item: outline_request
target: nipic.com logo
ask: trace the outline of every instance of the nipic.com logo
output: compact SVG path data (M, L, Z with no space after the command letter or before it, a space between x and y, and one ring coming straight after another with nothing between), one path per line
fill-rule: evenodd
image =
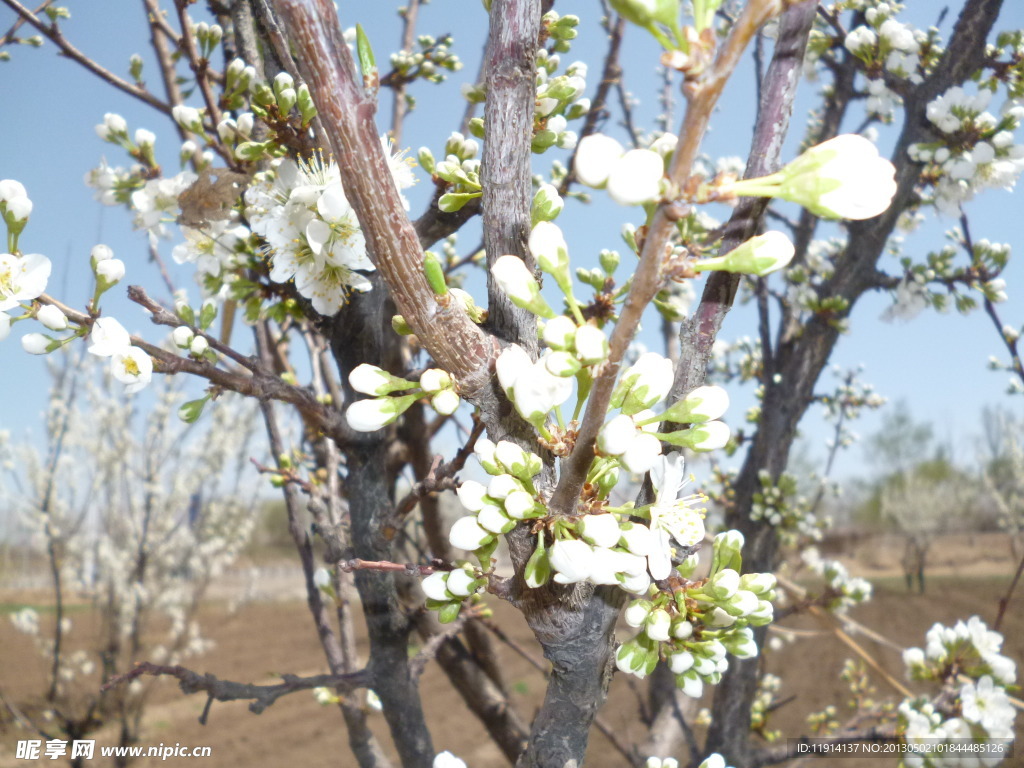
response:
M96 755L96 740L53 740L18 740L14 758L22 760L58 759L62 757L88 759L93 759ZM208 746L185 747L179 743L167 746L162 741L159 745L143 746L101 746L98 753L102 757L147 757L159 759L209 757L212 753L212 748Z

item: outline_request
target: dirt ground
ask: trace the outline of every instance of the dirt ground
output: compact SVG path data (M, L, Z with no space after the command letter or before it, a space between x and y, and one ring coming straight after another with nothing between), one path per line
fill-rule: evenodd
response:
M205 702L200 696L185 697L172 682L160 681L145 719L144 744L211 746L213 755L201 764L213 767L327 765L348 768L355 765L348 751L344 725L337 708L319 706L305 691L285 697L259 716L251 714L244 703L214 704L206 727L197 723ZM1014 568L1002 536L953 537L936 543L931 577L926 595L907 594L900 576L898 544L875 541L848 543L847 564L875 583L875 599L850 615L899 647L924 644L924 634L935 621L949 624L977 613L991 625ZM190 668L232 680L270 683L280 673L314 674L325 670L304 602L297 600L287 569L278 568L258 600L228 612L223 601L215 600L205 609L204 632L217 643L210 653L186 663ZM796 630L800 636L761 656L765 670L784 678L778 699L788 701L774 713L769 724L789 735L807 734L806 717L832 703L839 705L839 719L845 719L849 691L839 678L844 660L855 655L830 629L808 616L781 621L780 626ZM428 665L422 680L423 697L436 748L451 750L473 768L488 768L508 765L435 665ZM15 631L9 621L0 619L0 691L6 699L29 711L46 676L43 665L28 639ZM519 655L503 645L501 665L514 704L529 718L539 705L544 691L544 676ZM617 674L600 719L628 741L643 734L637 703L641 687ZM1004 625L1004 652L1020 664L1024 661L1024 588L1022 584L1008 609ZM899 682L905 682L898 649L863 634L852 638ZM494 599L495 618L514 640L539 658L528 629L517 612ZM627 763L604 736L594 730L585 765L595 768L623 768ZM27 764L14 758L15 741L28 737L5 712L0 712L0 768ZM42 595L0 593L3 607L9 611L25 604L42 604ZM893 760L847 760L840 762L841 768L890 768ZM882 675L873 672L870 677L880 699L895 695ZM384 744L389 744L384 719L374 714L372 724ZM114 744L113 732L99 732L98 745ZM1018 756L1003 764L1008 768L1024 765ZM135 765L156 765L159 759L141 759ZM1018 717L1018 735L1024 734L1024 715ZM103 766L99 757L86 764Z

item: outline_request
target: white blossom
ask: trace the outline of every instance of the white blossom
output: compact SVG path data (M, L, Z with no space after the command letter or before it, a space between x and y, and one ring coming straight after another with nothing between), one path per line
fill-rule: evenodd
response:
M47 257L36 253L19 256L8 253L0 253L0 312L18 307L22 303L34 300L44 292L51 272L51 262Z

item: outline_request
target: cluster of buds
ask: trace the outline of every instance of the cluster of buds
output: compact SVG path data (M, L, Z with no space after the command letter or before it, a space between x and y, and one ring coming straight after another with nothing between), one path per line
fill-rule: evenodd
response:
M577 28L579 24L579 18L574 15L561 16L553 11L548 11L541 19L542 29L552 43L553 54L566 53L570 50L570 42L577 37ZM554 54L547 58L557 58ZM542 58L539 50L538 59Z
M271 129L271 136L263 142L245 141L238 143L235 149L235 156L244 161L255 161L266 157L270 158L285 154L278 142L277 131L285 128L305 130L316 116L317 112L307 85L303 83L297 85L289 73L281 72L274 79L272 84L260 83L254 86L250 108L253 114L265 122Z
M702 695L704 683L716 684L728 666L727 652L739 658L749 658L758 654L751 627L769 624L773 615L771 601L775 596L775 578L770 574L741 574L743 536L737 531L729 531L715 536L711 569L704 579L690 580L699 562L693 554L677 567L672 592L657 592L651 598L632 601L625 613L626 623L641 630L636 636L620 646L616 654L616 664L619 669L642 679L652 672L660 660L665 661L676 676L676 684L686 694L695 698Z
M750 516L752 520L765 522L775 527L783 540L788 544L796 543L800 538L811 540L821 540L822 530L827 524L827 520L820 519L813 511L813 506L807 497L801 494L796 476L785 472L774 483L770 472L762 470L757 474L760 488L753 496Z
M470 201L481 196L480 161L477 157L479 146L475 140L467 138L459 132L453 132L446 141L444 160L437 162L428 147L421 147L418 152L418 162L427 173L448 183L449 187L439 200L438 205L441 211L450 212L459 210Z
M219 139L227 146L233 149L239 144L250 140L255 124L255 115L251 112L243 112L236 118L226 117L216 126Z
M461 518L453 525L448 538L452 545L463 550L475 552L483 565L489 567L489 557L497 543L497 537L512 530L518 521L543 517L545 510L532 479L544 468L540 457L509 441L501 441L496 444L486 439L480 439L474 446L475 454L482 467L492 477L486 486L476 481L464 481L456 491L460 502L472 514Z
M208 60L217 49L224 35L223 29L218 23L210 24L205 21L192 25L191 31L196 41L199 54L202 58Z
M257 81L255 68L249 65L241 58L234 58L225 69L225 82L222 100L228 109L235 110L244 108L247 103L250 91L253 85Z
M410 51L403 50L392 54L390 60L396 81L408 83L418 79L423 79L432 83L444 82L447 72L456 72L462 69L462 63L458 56L451 52L453 40L450 34L438 39L428 35L419 35L416 42L418 50Z
M586 137L579 143L574 166L577 179L587 187L607 189L609 195L617 204L629 206L646 204L659 199L664 191L665 158L654 149L634 149L626 151L618 141L603 134L596 133Z
M943 694L933 701L924 696L905 699L897 708L899 734L908 745L923 744L927 746L915 764L921 768L951 768L959 764L960 750L936 749L934 745L949 742L982 744L994 740L1010 741L1013 737L1016 711L1006 689L1016 682L1016 666L1013 660L1001 654L1003 636L990 629L976 615L966 622L961 621L951 628L935 623L927 633L925 648L907 648L902 656L910 679L936 682L943 686ZM996 765L1001 757L997 751L991 751L992 758L985 765Z
M822 577L826 583L826 591L823 596L825 609L835 613L845 613L848 609L871 599L873 590L871 583L861 577L852 577L840 561L822 559L815 548L808 548L801 556L810 569Z
M615 457L624 468L632 472L647 472L661 455L663 443L702 452L720 449L728 442L730 431L727 425L718 420L726 411L729 401L726 391L716 386L699 387L658 415L651 409L666 398L672 385L672 362L656 353L645 353L623 373L611 399L611 407L621 409L621 413L606 423L599 432L597 444L600 455ZM691 424L685 429L668 432L658 432L660 422Z
M1017 104L1010 106L997 116L987 111L993 92L984 88L973 94L956 85L930 102L925 114L941 137L937 142L914 144L907 151L911 159L927 166L926 179L935 180L935 205L942 213L959 217L960 204L986 188L1011 188L1024 167L1024 147L1015 135L1024 119L1024 106Z
M127 122L121 115L114 113L105 113L103 123L95 125L95 131L98 137L102 140L120 147L136 160L149 168L158 167L155 155L155 145L156 137L154 133L144 128L137 128L133 137L129 136Z
M218 358L216 352L210 348L209 342L206 336L195 332L195 328L205 331L209 329L216 318L218 312L216 302L209 298L202 303L198 316L192 307L182 298L175 302L176 315L186 324L177 327L172 331L171 336L172 343L179 349L186 350L189 355L196 359L204 359L210 362L216 362Z
M572 62L563 74L556 74L561 58L542 49L538 51L536 73L536 92L532 152L540 154L553 147L570 150L576 147L578 137L574 131L568 130L568 121L580 118L586 115L590 108L590 100L585 98L587 67L584 62ZM572 30L574 35L578 18L574 16L564 16L551 26L561 30ZM547 16L558 16L552 12Z
M17 251L17 240L27 223L32 211L33 205L24 186L18 181L11 179L0 180L0 216L3 220L8 232L7 245L9 251L13 252Z
M350 427L356 431L365 432L375 431L392 423L419 399L428 398L432 408L441 415L452 415L461 403L454 381L449 374L441 369L433 368L425 370L416 382L393 375L376 366L362 363L350 373L349 383L356 392L375 396L370 399L360 400L350 405L346 412L346 418Z
M437 612L440 623L450 623L458 617L465 599L483 590L488 580L476 569L468 565L448 571L437 571L424 579L421 586L427 598L426 607Z

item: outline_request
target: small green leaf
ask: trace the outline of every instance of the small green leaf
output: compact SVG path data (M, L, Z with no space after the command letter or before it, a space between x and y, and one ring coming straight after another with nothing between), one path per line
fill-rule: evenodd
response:
M356 28L357 48L361 71L365 80L372 79L376 80L378 74L373 51L367 36L362 26L357 24Z
M199 326L204 330L208 329L213 322L217 315L217 306L211 301L206 301L202 306L199 319Z
M448 212L454 212L459 210L473 199L481 196L480 192L473 192L471 193L446 193L439 200L438 205L441 211Z
M439 623L446 624L453 622L459 615L461 608L461 603L457 602L444 604L446 605L438 611L438 615Z
M435 295L440 296L447 295L448 289L445 278L444 270L439 260L435 254L429 251L424 254L423 263L424 273L431 288Z

